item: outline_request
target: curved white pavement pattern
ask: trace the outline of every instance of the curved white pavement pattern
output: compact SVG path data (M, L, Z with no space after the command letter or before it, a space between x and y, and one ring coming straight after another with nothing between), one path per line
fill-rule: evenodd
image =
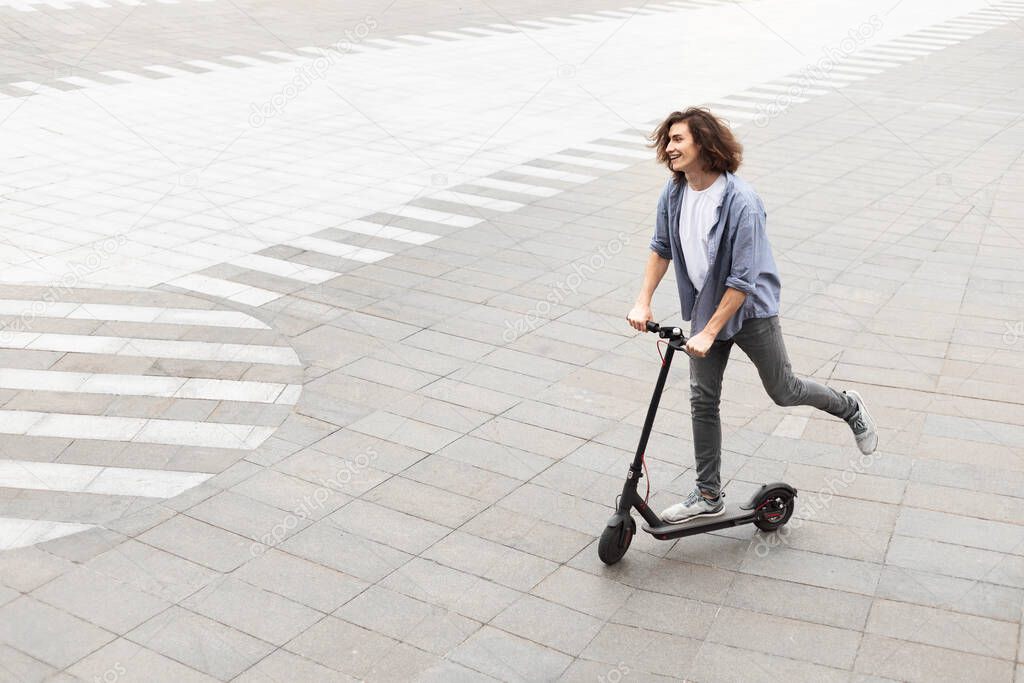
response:
M0 292L0 510L0 550L32 545L102 525L159 500L176 496L200 484L261 445L287 416L301 393L302 365L294 350L264 323L245 313L215 307L206 301L174 293L84 289L61 291L57 298L53 287L4 287Z

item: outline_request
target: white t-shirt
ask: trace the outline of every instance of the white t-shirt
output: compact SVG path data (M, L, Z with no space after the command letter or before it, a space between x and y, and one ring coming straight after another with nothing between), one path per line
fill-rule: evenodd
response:
M698 291L702 288L709 267L708 256L708 239L710 230L714 226L717 215L717 209L723 196L726 185L725 174L721 174L707 189L698 191L687 185L683 192L678 230L686 268L692 283Z

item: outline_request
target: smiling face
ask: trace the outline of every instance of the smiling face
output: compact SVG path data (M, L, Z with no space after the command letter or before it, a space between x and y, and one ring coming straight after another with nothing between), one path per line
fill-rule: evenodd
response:
M685 173L695 171L699 172L703 170L700 157L701 147L693 139L688 123L683 120L672 125L669 131L668 141L666 145L666 153L669 158L669 166L673 171Z

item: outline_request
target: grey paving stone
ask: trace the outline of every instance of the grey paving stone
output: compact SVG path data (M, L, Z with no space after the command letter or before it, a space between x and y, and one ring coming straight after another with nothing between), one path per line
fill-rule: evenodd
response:
M266 591L232 577L226 577L209 585L181 602L183 607L276 645L282 645L320 619L323 614L277 594Z
M28 596L22 596L0 608L0 642L15 648L57 669L64 668L115 638L114 634Z
M311 513L301 504L292 511L283 512L277 508L229 491L224 491L206 499L188 510L187 515L213 526L247 538L262 545L276 545L289 536L309 525ZM307 505L311 508L316 504L312 501Z
M366 588L367 584L363 581L326 567L274 549L270 549L238 569L231 575L253 585L285 597L323 612L330 612L346 602Z
M96 573L131 585L140 590L169 602L177 602L207 584L215 575L213 571L205 567L154 547L132 540L124 543L88 561L82 567Z
M289 652L283 649L278 649L267 657L261 660L234 680L240 683L275 683L285 680L308 680L323 681L327 683L351 683L358 679L327 668L312 661Z
M33 591L31 596L112 632L122 634L169 607L170 603L135 588L130 585L109 577L92 569L77 568Z
M422 557L436 561L451 567L477 575L514 589L524 591L529 590L557 568L556 564L548 560L459 531L455 531L422 553Z
M638 589L632 593L622 609L611 615L610 622L700 640L705 638L721 605L707 601L685 598Z
M297 478L344 493L349 496L360 496L390 477L389 473L372 466L375 451L370 450L352 455L346 452L343 457L310 448L291 455L279 462L274 469Z
M568 567L562 566L539 583L530 591L533 595L600 619L608 619L631 612L632 608L628 604L635 590L609 579L595 576Z
M439 455L433 454L418 461L402 472L404 477L429 485L472 497L486 503L492 503L510 492L521 483L517 480Z
M458 527L484 508L486 504L478 500L411 480L400 476L394 476L365 495L363 499L451 528Z
M1024 588L1024 558L995 552L923 539L896 535L892 539L886 558L888 564L950 576L988 582L1016 588Z
M0 664L4 682L14 683L31 680L47 680L57 673L57 670L5 644L0 644Z
M705 642L696 656L693 665L693 679L741 683L748 681L797 680L811 680L831 683L852 680L848 671L844 671L811 663L711 642ZM881 679L875 679L872 683L881 683ZM860 683L869 683L866 679Z
M485 626L452 652L451 660L500 680L556 680L573 661L571 657L497 629Z
M1017 555L1024 555L1024 530L1018 525L986 520L944 512L903 508L896 525L895 532L901 535L918 537Z
M490 621L493 617L519 597L520 593L483 578L429 560L415 558L395 571L380 582L381 586L453 611L481 622Z
M650 674L668 677L674 680L690 680L692 662L700 648L700 642L693 639L616 624L605 624L583 652L581 656L585 659L603 662L608 668L608 672L628 670L632 675L623 677L627 681L630 677L644 678Z
M430 452L434 452L449 444L462 435L458 432L383 411L377 411L347 426L350 429L383 439L390 440L406 446Z
M390 654L398 643L391 638L378 634L337 618L328 616L298 636L287 645L286 650L299 655L329 668L359 679L364 679L370 670Z
M260 545L252 540L183 515L179 515L164 523L159 525L139 536L138 540L214 570L224 572L233 570L252 557L254 549L258 551Z
M69 667L68 671L82 680L102 680L115 678L126 681L140 681L196 683L211 683L217 679L199 672L162 655L124 639L117 639Z
M507 476L514 479L525 480L542 471L552 464L552 459L542 455L474 436L467 435L458 439L437 452L439 455Z
M493 417L491 414L418 395L409 395L390 404L387 408L393 413L435 426L458 432L466 432L478 427Z
M0 583L21 592L28 592L60 575L72 569L74 565L66 560L33 547L11 549L0 553Z
M481 627L480 623L434 604L423 602L394 591L374 586L339 608L333 615L373 631L386 635L437 655L445 655Z
M286 512L300 511L306 518L315 520L329 514L350 500L348 496L327 487L318 486L310 482L286 475L271 469L260 469L256 474L230 487L233 493L239 494Z
M272 645L225 625L179 607L175 606L128 633L125 639L221 680L233 678L275 650Z
M545 518L563 526L585 534L593 534L600 529L612 512L610 505L601 504L532 484L525 484L498 502L497 507L514 511L526 515L533 515L542 512ZM613 498L609 503L615 502Z
M339 528L321 521L296 534L280 545L281 550L298 556L365 581L376 582L406 562L411 556L401 551L343 531Z
M904 640L1001 659L1013 659L1017 651L1017 627L1015 623L962 614L950 611L889 600L875 600L866 627L867 632Z
M855 667L855 671L909 681L962 680L975 677L985 680L1011 680L1015 668L1012 662L952 651L932 646L892 639L874 634L866 634L859 650Z
M412 554L418 554L449 533L452 529L386 507L361 500L354 500L329 516L328 521L347 532L359 535Z
M551 523L539 517L491 507L477 515L459 529L465 532L507 546L560 563L565 562L575 555L592 541L592 536Z
M1021 601L1023 590L975 580L945 576L903 567L885 566L882 571L875 597L886 598L939 608L946 608L958 612L1008 621L1013 621L1018 617L1017 606Z
M760 651L841 669L848 669L852 667L861 637L859 632L773 616L732 608L723 608L718 614L708 634L708 640L736 647L751 647ZM750 633L756 633L760 636L752 642Z
M759 558L755 552L751 552L740 570L745 573L798 582L821 587L869 595L873 595L881 569L879 565L861 561L816 554L779 545Z
M863 629L872 601L866 596L766 577L739 574L731 586L725 601L730 606L777 616L822 624L839 628L858 631Z

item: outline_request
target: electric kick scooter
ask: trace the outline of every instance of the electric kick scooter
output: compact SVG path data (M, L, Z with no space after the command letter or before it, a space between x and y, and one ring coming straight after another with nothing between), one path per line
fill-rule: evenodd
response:
M650 320L646 325L649 332L657 333L667 344L660 372L634 459L629 468L622 491L616 502L616 511L608 521L601 535L598 550L601 561L610 566L620 560L626 552L636 531L636 524L630 512L635 508L644 520L642 529L660 541L752 523L764 532L775 531L788 522L795 508L796 490L788 484L779 482L765 484L743 505L727 504L723 512L714 516L701 515L676 523L664 521L648 507L649 483L645 497L640 497L637 488L646 468L644 455L675 350L687 353L685 349L686 340L680 327L662 327Z

